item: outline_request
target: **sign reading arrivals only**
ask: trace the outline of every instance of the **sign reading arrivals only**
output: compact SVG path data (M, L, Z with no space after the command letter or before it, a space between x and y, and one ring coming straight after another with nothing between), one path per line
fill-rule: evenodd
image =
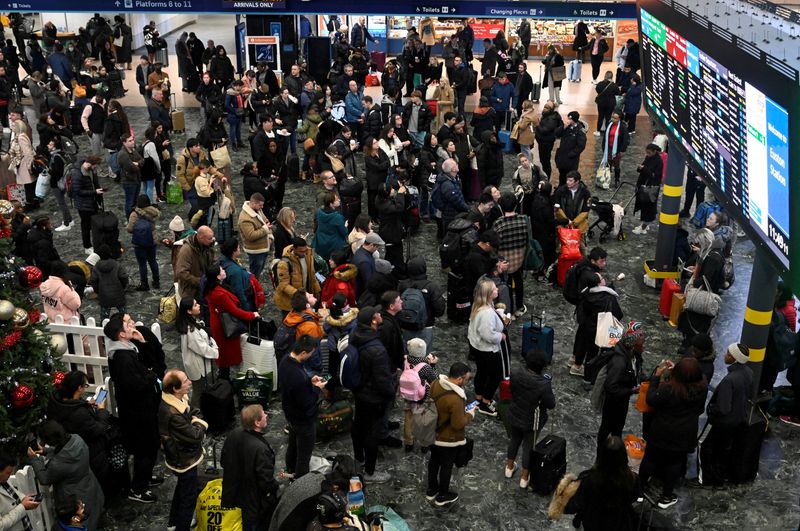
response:
M259 13L263 12L295 14L346 13L364 13L364 4L362 0L83 0L79 3L60 0L30 0L18 2L6 0L1 7L11 11L53 12L60 11L75 12L105 12L109 11L158 12L231 13ZM593 2L570 3L544 1L523 3L508 1L419 2L415 0L385 0L370 6L370 13L376 15L416 15L421 13L459 17L491 17L585 18L632 19L636 17L635 3Z

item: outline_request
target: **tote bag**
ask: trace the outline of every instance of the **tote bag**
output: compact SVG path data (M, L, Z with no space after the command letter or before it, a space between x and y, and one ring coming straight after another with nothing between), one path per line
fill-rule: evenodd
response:
M721 301L720 296L712 291L705 276L703 276L705 288L694 288L691 284L687 286L685 293L685 299L684 310L692 311L701 315L712 317L716 317L719 312Z
M615 346L621 338L625 329L622 323L610 312L599 312L597 318L597 327L595 339L595 344L601 348L611 348Z

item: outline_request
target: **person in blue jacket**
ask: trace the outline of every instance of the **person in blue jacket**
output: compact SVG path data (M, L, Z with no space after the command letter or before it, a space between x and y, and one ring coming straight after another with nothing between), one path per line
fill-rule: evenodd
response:
M60 43L56 43L54 47L55 51L47 57L47 62L51 67L54 74L58 76L65 85L69 85L74 76L72 65L69 59L64 52L64 46Z
M446 232L448 224L460 213L469 211L469 207L464 198L460 180L458 176L459 169L458 164L455 159L448 159L443 162L441 170L434 187L434 192L438 186L439 188L438 194L433 194L439 197L439 203L434 202L434 207L441 211L441 215L443 230Z
M226 271L225 287L235 295L239 301L241 309L252 312L256 310L255 305L254 297L247 295L253 291L250 279L251 273L240 266L237 260L241 252L239 242L237 238L227 238L220 246L220 267Z
M348 233L344 218L340 210L341 205L341 201L338 195L335 191L329 191L324 194L323 206L316 211L316 225L315 242L314 249L323 259L328 260L332 252L345 246L347 242L347 235Z
M498 132L505 127L508 112L514 96L514 85L510 83L505 72L500 72L497 77L497 81L492 87L489 100L495 111L495 128Z
M629 134L635 133L636 125L636 117L640 110L642 102L642 95L643 87L641 78L638 74L634 74L630 80L630 87L625 94L623 110L628 129Z
M350 80L348 86L348 91L345 97L345 120L354 134L354 138L361 139L361 127L363 123L364 116L363 95L363 88L358 86L356 80Z
M226 92L225 99L225 107L226 115L229 126L229 136L232 149L235 151L242 146L241 133L241 126L243 118L247 112L245 108L247 98L242 94L243 82L237 79Z

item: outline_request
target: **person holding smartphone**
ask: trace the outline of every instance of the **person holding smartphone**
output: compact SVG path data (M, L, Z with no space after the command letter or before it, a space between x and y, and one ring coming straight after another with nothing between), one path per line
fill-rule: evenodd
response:
M34 499L34 495L21 493L18 489L7 481L15 472L17 463L16 459L4 451L0 451L0 516L0 530L34 529L27 512L38 508L40 503Z

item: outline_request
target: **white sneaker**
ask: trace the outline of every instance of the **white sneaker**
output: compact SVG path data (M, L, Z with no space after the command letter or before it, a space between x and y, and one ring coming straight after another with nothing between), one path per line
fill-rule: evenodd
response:
M634 234L639 235L643 234L641 227L637 225L631 232Z
M391 474L384 472L380 472L376 470L373 474L369 474L365 473L363 477L364 477L365 482L370 483L383 483L389 481L391 478Z
M94 251L92 247L88 247L90 248L84 248L84 253L88 255L93 253Z
M54 231L59 232L67 231L71 229L72 227L72 223L69 224L71 225L66 225L62 223L62 224L54 229Z
M527 313L527 309L526 305L523 304L520 308L515 311L514 316L515 317L519 317Z
M515 462L512 468L510 469L507 467L504 468L504 472L505 478L512 478L514 474L518 469L519 465Z

